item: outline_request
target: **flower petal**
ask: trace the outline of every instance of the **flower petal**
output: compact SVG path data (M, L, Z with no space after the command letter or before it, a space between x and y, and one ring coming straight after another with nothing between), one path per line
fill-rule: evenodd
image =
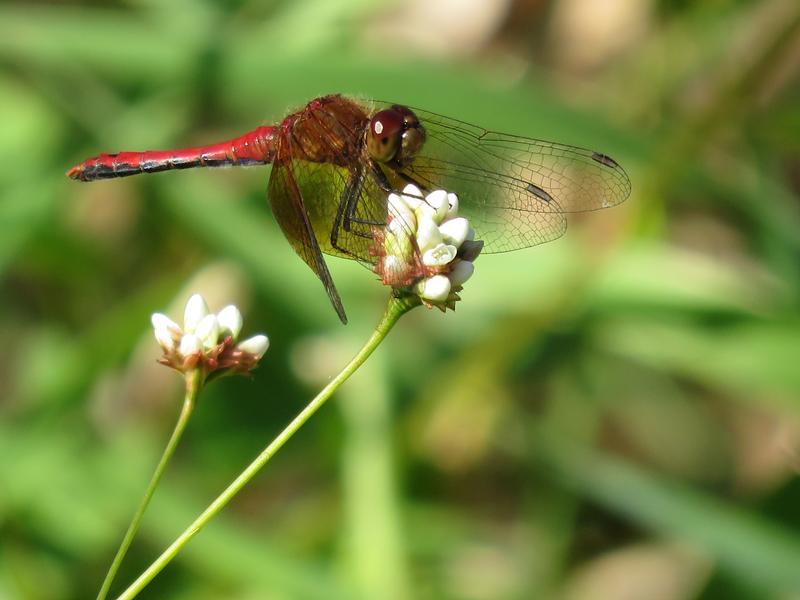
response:
M456 247L448 244L440 243L435 247L423 253L421 261L422 260L423 265L431 267L443 266L455 259L457 251Z
M420 206L425 204L424 199L424 195L418 187L412 184L408 184L403 190L401 197L402 201L412 210L416 210Z
M436 210L424 201L417 205L414 211L418 225L419 227L419 223L424 220L428 220L433 221L436 225Z
M419 187L410 183L404 187L402 191L403 196L410 196L415 199L420 200L424 199L424 195Z
M475 267L473 263L465 260L460 260L453 266L452 270L448 275L452 286L457 287L463 285L473 275Z
M185 334L180 342L179 348L179 352L182 356L187 357L198 353L202 351L202 343L199 337L193 334Z
M234 341L237 339L242 327L243 323L242 315L237 307L233 305L229 305L220 310L217 316L217 320L220 330L220 335L231 335Z
M401 256L394 254L389 254L384 257L383 265L385 269L394 270L400 271L408 268L408 264L406 260Z
M444 302L448 298L451 287L451 283L447 276L443 275L434 275L434 276L424 279L417 284L417 292L421 298L434 302Z
M172 337L166 330L160 329L155 329L154 334L157 341L165 353L166 352L171 352L175 347L175 341Z
M154 329L163 328L180 335L181 331L180 326L162 313L153 313L151 316L151 323Z
M204 298L199 294L194 294L188 300L185 308L184 317L184 331L187 333L193 333L202 319L210 313L208 306Z
M459 247L466 239L470 230L469 222L464 217L457 217L444 222L439 226L439 230L445 242L454 246Z
M451 192L447 194L448 203L449 207L446 214L445 219L446 220L454 218L458 215L459 205L458 196L454 193Z
M399 231L412 232L416 227L416 220L414 214L414 209L402 198L396 194L391 193L388 198L388 210L391 217L389 221L389 228L393 231Z
M154 313L151 317L151 321L153 328L155 337L161 347L167 352L173 350L176 344L176 340L181 338L182 332L180 327L165 315L161 313Z
M396 233L386 230L383 245L385 257L394 256L406 263L410 261L412 257L414 249L411 239L406 231Z
M442 243L442 236L435 222L430 218L421 218L418 222L418 226L416 235L417 241L417 246L422 254Z
M434 210L434 221L438 224L442 222L446 215L449 208L448 195L446 191L440 189L434 191L427 195L425 200L426 204Z
M247 339L241 342L236 347L241 351L251 355L257 360L263 357L269 346L269 340L266 335L260 334Z
M216 315L212 314L207 314L196 327L194 335L200 339L204 347L208 349L217 345L219 341L219 326Z

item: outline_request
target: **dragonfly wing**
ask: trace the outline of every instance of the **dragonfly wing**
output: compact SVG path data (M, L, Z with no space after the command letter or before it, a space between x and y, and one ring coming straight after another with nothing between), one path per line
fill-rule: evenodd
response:
M278 159L274 162L269 182L268 195L273 213L286 237L296 252L317 275L322 282L333 306L342 322L347 324L347 318L339 295L323 257L306 203L304 201L305 195L296 176L297 166L293 160ZM305 174L306 169L300 169L300 176ZM312 205L318 206L318 202Z
M630 193L630 180L622 167L605 154L573 146L494 132L423 110L412 108L424 126L428 138L419 155L403 169L407 175L428 188L444 188L459 194L461 212L471 220L478 234L485 242L487 252L503 252L522 248L553 240L563 234L566 228L565 213L590 211L614 206L624 201Z
M341 167L327 163L316 163L294 159L291 163L291 171L304 202L305 210L317 244L322 253L355 260L371 267L375 262L373 235L377 228L383 228L387 220L387 202L388 192L382 189L371 171L371 165L356 164L349 168Z
M510 251L537 245L558 239L567 231L567 219L563 211L537 210L542 201L537 198L529 198L529 194L514 188L514 184L501 175L495 174L489 175L486 171L455 162L447 162L425 156L419 156L403 171L424 188L455 191L459 199L459 214L467 218L476 232L476 237L484 241L484 252L495 253Z
M341 216L334 234L336 247L346 252L349 257L357 260L368 267L374 265L376 261L375 233L386 226L388 215L388 191L381 188L376 179L373 170L379 167L371 165L360 165L358 169L353 170L341 200ZM406 225L408 236L412 235L410 226Z

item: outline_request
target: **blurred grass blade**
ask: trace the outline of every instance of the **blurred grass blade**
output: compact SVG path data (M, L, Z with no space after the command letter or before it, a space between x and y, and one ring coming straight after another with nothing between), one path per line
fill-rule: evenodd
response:
M552 432L536 430L535 451L538 457L563 483L595 502L663 536L687 541L707 552L734 578L763 586L776 592L800 591L800 535L747 510L735 506L691 488L665 479L622 460L600 452L582 449Z

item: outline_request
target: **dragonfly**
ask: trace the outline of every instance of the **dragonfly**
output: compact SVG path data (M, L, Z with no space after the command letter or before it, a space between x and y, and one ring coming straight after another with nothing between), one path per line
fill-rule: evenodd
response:
M99 154L71 168L66 174L74 180L91 181L178 169L272 164L267 195L275 218L296 253L320 279L341 322L348 323L345 309L323 255L352 259L374 268L376 261L374 238L387 221L388 197L412 184L420 190L444 189L458 194L459 213L467 218L484 245L483 253L500 253L534 246L560 238L567 228L567 214L611 207L626 201L632 186L624 169L607 154L575 146L490 131L474 125L417 108L381 101L363 100L336 94L315 98L277 124L260 126L241 136L219 143L186 149Z

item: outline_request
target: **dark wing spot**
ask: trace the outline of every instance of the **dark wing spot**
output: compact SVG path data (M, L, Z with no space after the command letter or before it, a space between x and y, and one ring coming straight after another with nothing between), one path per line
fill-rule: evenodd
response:
M593 152L591 158L599 163L612 168L618 168L619 164L613 159L607 155L597 152Z
M542 188L532 183L528 183L526 188L528 192L534 195L540 199L548 203L552 202L553 200L552 196Z

